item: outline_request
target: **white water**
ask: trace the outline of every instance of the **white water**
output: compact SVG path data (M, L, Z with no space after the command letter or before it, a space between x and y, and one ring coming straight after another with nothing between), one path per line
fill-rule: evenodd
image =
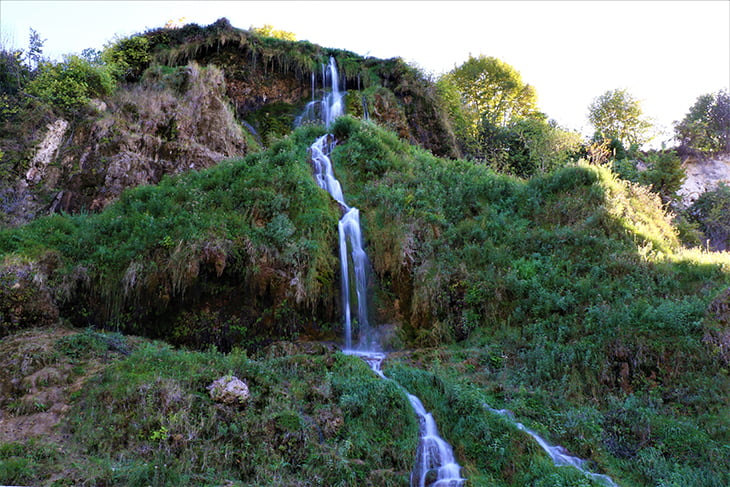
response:
M356 303L356 316L359 333L359 341L355 349L372 351L377 349L377 344L370 329L368 317L367 302L367 277L368 259L363 247L363 243L359 212L357 208L348 206L345 201L340 182L335 178L329 154L334 145L329 134L321 137L314 142L310 148L315 178L319 186L328 191L335 201L339 203L344 213L338 224L343 308L343 317L345 333L345 350L353 350L353 322L352 309ZM352 279L354 283L354 304L350 287ZM351 278L350 265L352 265L354 276Z
M381 370L381 364L385 356L380 350L376 336L370 328L367 314L367 277L368 259L364 249L358 209L347 205L341 185L334 175L330 154L335 144L331 135L327 134L317 139L310 148L315 179L320 187L326 190L340 205L344 213L338 224L345 337L345 353L357 355L367 362L373 371L382 378L388 380ZM411 474L411 487L462 487L465 481L460 475L460 466L456 463L451 446L439 436L434 419L425 409L419 399L408 393L409 400L419 419L419 441L414 468ZM320 102L313 101L308 104L304 114L297 121L297 125L316 117L318 103L322 121L328 128L337 116L343 115L342 94L339 90L339 80L335 62L332 57L328 66L323 68L323 79L331 83L331 92L325 92ZM359 330L359 341L356 348L352 348L352 313L350 262L354 272L355 296L357 303L357 322ZM312 77L312 90L314 95L314 77Z
M547 441L521 423L515 420L511 411L504 409L497 410L492 408L485 404L485 408L494 413L499 414L507 418L519 429L529 434L548 455L556 466L570 466L579 470L587 476L609 487L619 487L609 476L602 474L598 474L587 470L586 461L577 457L569 455L563 446L551 446Z
M419 399L415 396L408 394L409 399L419 418L419 427L420 435L414 468L411 473L410 483L412 487L462 487L465 481L460 474L460 466L456 463L451 446L440 437L434 420L431 414L427 412Z
M455 459L451 446L439 436L438 430L432 414L427 411L418 397L406 392L408 399L418 418L419 424L419 440L413 469L410 476L410 487L462 487L466 480L459 475L461 468ZM381 370L381 365L386 356L385 353L377 352L345 351L363 359L380 378L390 380Z
M327 134L316 140L310 148L315 179L320 187L326 190L340 205L344 213L338 224L340 253L344 327L345 331L345 350L353 350L353 318L355 318L359 332L359 341L355 350L376 350L378 345L370 329L367 308L367 277L368 259L363 247L363 241L358 208L351 207L346 203L340 182L336 179L329 156L335 144L331 135ZM323 67L324 88L321 101L310 102L298 123L317 115L317 111L313 107L319 106L320 121L329 127L334 120L343 114L344 110L342 102L344 94L339 90L339 76L334 58L330 58L329 64ZM351 292L351 278L354 282L354 297ZM356 303L356 316L352 317L352 309ZM351 277L350 265L355 275Z
M323 94L320 100L315 99L315 77L313 72L311 81L312 89L312 100L307 104L303 113L295 121L295 126L299 126L305 123L324 123L328 128L334 120L344 113L344 106L343 102L344 92L341 92L339 87L340 83L339 76L334 58L331 57L328 65L322 67L323 89ZM329 91L326 87L330 87Z

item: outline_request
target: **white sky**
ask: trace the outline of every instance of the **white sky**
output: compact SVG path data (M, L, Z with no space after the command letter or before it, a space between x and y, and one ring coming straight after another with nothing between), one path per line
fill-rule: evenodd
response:
M268 25L295 33L298 39L380 58L400 57L437 76L464 62L470 54L497 57L515 67L538 92L540 109L564 126L588 133L587 108L593 99L610 89L624 88L643 102L644 112L666 133L657 142L671 138L673 121L682 119L698 96L730 87L730 1L544 1L231 1L72 1L0 0L0 38L6 45L26 49L31 26L46 40L43 53L58 58L65 53L78 53L86 47L100 48L116 36L125 36L162 26L168 21L181 18L205 26L224 16L237 28Z

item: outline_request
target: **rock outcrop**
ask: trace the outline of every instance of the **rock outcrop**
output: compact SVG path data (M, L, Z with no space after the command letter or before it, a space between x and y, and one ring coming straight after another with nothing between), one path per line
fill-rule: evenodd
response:
M224 159L244 155L252 150L254 145L236 120L233 108L228 101L223 71L213 66L203 67L191 63L182 67L150 69L139 83L122 87L107 101L94 100L89 107L88 116L69 122L61 118L49 124L24 175L13 188L0 188L0 194L5 212L4 223L12 225L23 224L40 215L60 211L72 212L100 210L113 201L127 188L158 182L166 175L210 167Z
M47 267L54 265L41 258L38 263L26 262L5 262L0 268L0 338L19 329L37 326L48 326L56 323L59 318L59 311L53 294L47 282L48 275L53 271Z
M684 204L688 206L692 204L702 193L715 189L720 182L730 183L730 155L726 155L713 158L696 160L695 158L687 159L683 164L687 177L678 193L682 199Z

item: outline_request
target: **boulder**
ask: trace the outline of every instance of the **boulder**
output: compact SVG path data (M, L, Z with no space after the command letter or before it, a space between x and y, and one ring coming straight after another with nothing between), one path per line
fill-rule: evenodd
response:
M246 383L234 376L228 375L215 380L207 389L213 401L223 403L229 405L242 405L246 403L249 397L249 390Z

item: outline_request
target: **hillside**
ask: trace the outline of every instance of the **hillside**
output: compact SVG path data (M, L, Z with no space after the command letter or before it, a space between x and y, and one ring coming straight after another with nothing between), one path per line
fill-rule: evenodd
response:
M520 423L589 462L591 470L609 476L619 486L722 486L730 484L730 314L730 255L683 247L674 220L658 197L647 188L619 178L607 166L578 161L525 179L496 172L483 164L458 159L432 87L400 60L379 61L304 43L259 38L219 22L211 26L147 32L156 60L76 126L75 134L105 132L105 142L87 140L75 149L57 149L48 164L23 168L25 182L37 176L42 190L25 194L41 209L44 195L76 190L66 213L23 214L0 232L0 483L19 485L409 485L419 429L405 391L419 396L453 449L468 486L605 486L571 467L556 467L529 435L498 411L508 409ZM314 182L310 144L329 131L336 142L330 156L349 203L360 210L370 269L369 306L387 356L382 381L359 358L342 353L341 286L337 225L343 208ZM290 124L311 97L311 74L329 55L337 59L349 87L347 113L328 128L312 123L292 129ZM220 404L209 395L207 387L222 375L243 378L252 394L245 405ZM99 179L80 190L68 184L85 174L84 147ZM59 165L55 156L70 162L68 175L40 183ZM184 167L194 154L203 154L205 161ZM111 177L139 171L149 178ZM129 172L115 170L131 159ZM181 157L161 158L162 150Z

